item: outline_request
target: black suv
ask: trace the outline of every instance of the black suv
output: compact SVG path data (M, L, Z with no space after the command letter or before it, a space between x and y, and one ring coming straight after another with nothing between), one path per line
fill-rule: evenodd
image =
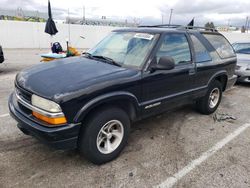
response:
M86 52L80 57L67 58L40 65L24 70L17 75L15 81L15 90L9 98L9 107L11 115L18 121L18 128L25 133L33 136L48 144L61 149L70 148L77 148L88 159L94 163L101 164L116 158L125 146L129 135L131 122L145 118L188 103L195 103L199 111L203 114L212 114L221 102L222 92L234 84L236 80L234 74L236 63L236 57L233 49L229 43L221 34L214 30L208 31L194 28L190 29L183 27L170 28L170 26L153 26L115 30L96 46Z
M0 47L0 63L3 63L4 61L4 56L1 44Z

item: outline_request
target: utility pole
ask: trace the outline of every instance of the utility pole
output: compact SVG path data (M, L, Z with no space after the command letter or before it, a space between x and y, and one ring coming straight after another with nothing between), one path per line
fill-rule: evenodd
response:
M247 28L247 34L248 32L249 26L249 22L250 22L248 19Z
M164 23L164 15L162 13L162 26Z
M228 24L227 31L231 30L230 29L230 19L228 19Z
M248 25L248 15L246 18L245 29L248 33L248 27L247 29Z
M68 42L70 42L70 12L68 7Z
M82 19L84 25L85 21L85 6L83 6L83 21Z
M173 9L171 9L169 20L169 26L171 23L172 16L173 10Z

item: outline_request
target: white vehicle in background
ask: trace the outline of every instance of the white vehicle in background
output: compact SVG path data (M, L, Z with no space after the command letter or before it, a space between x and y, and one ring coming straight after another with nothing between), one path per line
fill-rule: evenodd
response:
M232 45L237 55L237 64L236 68L235 73L238 77L237 81L239 82L243 82L250 83L250 42L237 42Z

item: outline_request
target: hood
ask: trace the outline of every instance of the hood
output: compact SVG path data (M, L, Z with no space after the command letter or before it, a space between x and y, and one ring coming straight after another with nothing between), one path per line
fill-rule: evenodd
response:
M83 57L73 57L71 58L67 58L60 60L55 61L41 64L25 70L19 73L16 78L16 81L19 86L33 93L46 98L57 101L62 96L68 95L72 93L75 93L87 88L92 88L97 85L104 85L108 82L118 80L122 77L130 77L139 71L132 70L125 68L112 65L107 63L101 62Z

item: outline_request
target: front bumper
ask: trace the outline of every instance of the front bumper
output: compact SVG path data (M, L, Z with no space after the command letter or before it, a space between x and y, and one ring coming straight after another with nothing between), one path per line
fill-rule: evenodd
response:
M239 82L243 82L250 83L250 70L236 70L236 72L235 72L238 77L237 81Z
M80 129L80 124L69 124L59 127L46 127L36 121L34 121L31 117L27 116L23 113L22 112L18 105L14 95L12 93L9 98L9 100L8 104L11 116L18 122L17 126L23 133L34 136L36 138L42 142L57 149L73 149L77 147L77 142Z

